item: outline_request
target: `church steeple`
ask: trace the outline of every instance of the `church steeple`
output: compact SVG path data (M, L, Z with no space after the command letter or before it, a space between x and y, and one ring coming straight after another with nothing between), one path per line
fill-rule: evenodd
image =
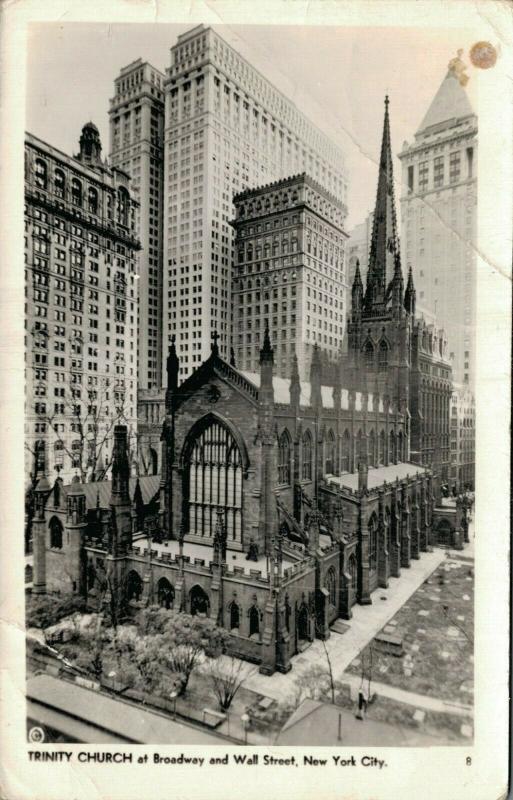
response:
M352 288L352 312L353 316L361 312L363 299L363 285L361 277L359 260L357 258L356 264L356 268Z
M372 306L386 303L386 295L387 285L394 268L394 260L399 248L397 236L393 178L393 162L391 144L389 114L389 100L386 96L378 183L370 251L366 296L366 306Z
M177 355L175 341L175 334L172 335L166 365L167 377L166 406L169 410L172 396L178 387L179 365L179 359Z
M400 254L396 251L394 259L394 274L389 289L389 293L391 294L392 308L393 312L399 315L402 310L404 301L404 283L401 264Z
M404 304L406 311L413 315L415 314L416 296L416 291L414 286L412 270L410 265L408 273L408 277L404 300Z

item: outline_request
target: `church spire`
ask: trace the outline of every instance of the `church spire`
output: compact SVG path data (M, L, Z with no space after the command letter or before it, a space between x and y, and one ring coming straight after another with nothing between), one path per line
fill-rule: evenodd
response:
M394 269L394 262L395 256L398 251L398 242L396 228L396 217L393 180L393 162L391 146L389 111L389 100L386 96L378 183L371 242L366 297L366 304L384 304L386 300L386 292L388 280Z
M415 314L416 296L416 291L414 286L412 270L410 265L408 273L408 277L404 300L404 304L405 308L409 313L413 315Z
M354 315L362 311L363 289L363 285L361 277L359 260L357 258L356 267L352 288L352 312Z

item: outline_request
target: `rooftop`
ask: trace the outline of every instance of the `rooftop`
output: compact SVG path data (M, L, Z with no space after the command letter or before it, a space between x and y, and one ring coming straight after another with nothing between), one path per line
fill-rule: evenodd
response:
M449 70L441 84L431 104L418 129L417 134L423 132L432 127L451 120L460 119L473 115L474 113L466 92L454 72Z
M368 471L368 488L371 489L381 486L384 482L391 484L397 480L401 481L408 476L414 476L416 473L425 471L420 465L408 462L393 464L386 466L370 467ZM339 476L326 475L325 480L329 483L342 487L350 488L353 491L358 489L358 473L345 473Z
M356 719L354 713L337 706L310 699L305 699L284 725L276 741L276 745L306 745L346 747L399 746L417 746L438 743L433 738L410 729L407 730L398 726L374 720L368 717L363 721ZM338 740L339 716L341 720L341 740Z

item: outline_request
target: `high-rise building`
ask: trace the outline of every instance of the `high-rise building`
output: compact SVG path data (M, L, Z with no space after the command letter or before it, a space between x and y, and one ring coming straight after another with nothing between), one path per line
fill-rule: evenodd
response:
M183 378L208 357L212 330L218 330L220 352L226 356L230 348L232 303L230 294L234 251L230 221L234 217L233 194L304 171L340 202L346 204L347 183L342 152L282 94L213 30L200 25L179 37L171 51L172 59L165 85L166 102L164 214L163 361L167 353L170 337L175 334Z
M258 368L263 331L268 325L274 348L274 366L277 376L291 377L295 355L301 379L308 380L313 347L316 343L327 364L338 364L345 325L345 301L344 250L346 235L343 230L345 206L304 173L259 188L247 190L235 196L236 218L233 223L236 232L234 277L232 285L233 327L233 348L238 368L255 372Z
M348 234L348 241L346 246L347 276L347 282L350 287L352 285L356 271L356 264L359 263L361 278L364 283L366 280L372 236L373 222L373 216L374 212L370 212L362 223L355 226Z
M137 431L137 259L140 246L136 234L136 202L131 195L128 174L116 168L111 168L101 159L101 145L98 130L92 122L82 128L79 154L72 158L29 133L25 143L25 338L26 404L25 421L26 473L34 478L45 469L48 476L57 474L68 483L75 472L83 480L104 475L109 467L112 455L113 428L118 420L128 424L131 436Z
M115 95L110 102L110 160L112 164L126 171L132 178L131 185L133 194L139 203L136 218L137 228L142 247L139 264L139 273L138 382L140 390L161 386L162 344L162 243L164 99L164 75L149 63L138 59L122 69L115 81Z
M472 384L475 370L476 276L477 190L477 118L471 107L464 85L468 79L462 72L460 59L453 59L442 83L417 131L411 144L405 142L400 155L403 173L403 194L401 198L403 253L414 274L419 306L435 313L439 323L446 332L450 351L454 353L453 369L456 381Z
M451 422L450 426L451 446L451 457L450 488L451 492L461 492L465 490L473 490L475 482L475 402L474 395L467 384L454 384L451 400Z

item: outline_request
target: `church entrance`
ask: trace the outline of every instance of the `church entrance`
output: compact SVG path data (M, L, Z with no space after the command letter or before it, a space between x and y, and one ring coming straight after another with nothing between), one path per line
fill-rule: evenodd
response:
M200 586L196 585L190 590L190 610L192 615L209 616L210 610L210 602L207 594Z
M128 603L133 600L139 602L141 599L143 587L142 581L138 573L132 570L128 573L127 580L127 587L126 591Z

